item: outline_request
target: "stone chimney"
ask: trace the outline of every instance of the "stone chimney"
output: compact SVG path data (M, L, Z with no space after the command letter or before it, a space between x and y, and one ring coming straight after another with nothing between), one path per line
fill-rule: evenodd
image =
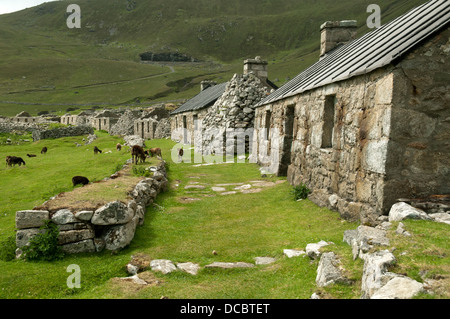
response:
M255 75L264 83L266 83L268 78L268 62L261 59L262 58L258 56L254 59L248 59L244 61L244 70L243 74L249 74L251 71Z
M342 21L328 21L321 25L321 41L320 58L324 57L328 52L341 45L349 42L354 39L355 39L357 31L357 21L353 20L346 20Z
M211 81L205 80L201 82L201 91L203 91L210 87L215 86L217 83L213 81Z

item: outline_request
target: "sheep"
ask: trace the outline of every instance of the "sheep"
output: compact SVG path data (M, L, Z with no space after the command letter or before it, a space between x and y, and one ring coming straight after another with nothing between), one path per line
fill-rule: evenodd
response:
M7 156L6 161L8 166L16 165L17 163L20 167L23 163L23 165L26 165L25 161L20 157L12 156Z
M132 148L131 152L132 156L132 161L133 163L138 164L139 158L144 164L146 158L144 149L140 146L138 145L134 145Z
M89 184L89 182L88 178L81 176L74 176L72 179L73 186L75 187L77 185L82 184L83 186Z
M29 158L36 157L38 157L34 154L27 154L27 155Z
M122 147L122 146L119 142L116 146L117 151L121 151Z
M94 154L102 153L102 152L96 145L94 148Z
M46 154L48 150L47 147L43 147L41 151L41 154Z
M179 148L178 151L178 158L179 162L182 162L182 158L184 154L184 152L183 148Z

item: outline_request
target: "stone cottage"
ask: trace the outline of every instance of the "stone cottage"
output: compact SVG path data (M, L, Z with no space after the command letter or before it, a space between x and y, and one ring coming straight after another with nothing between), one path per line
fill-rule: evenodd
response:
M321 59L303 72L259 103L256 108L252 160L277 175L285 176L292 185L306 184L312 191L310 199L317 204L339 211L344 218L371 224L379 215L386 214L398 198L419 198L434 195L450 194L449 180L450 158L450 97L449 93L450 37L449 27L450 15L450 1L432 0L357 39L353 39L355 23L351 21L326 23L322 26Z
M248 129L253 130L254 109L257 103L265 97L273 90L277 88L268 78L267 62L257 58L245 60L243 74L235 74L232 79L228 82L217 85L213 83L202 83L202 92L173 112L172 129L173 134L172 138L187 144L193 144L197 153L206 154L221 152L227 150L227 134L236 137L238 131L244 132ZM234 147L235 141L231 138L231 146Z

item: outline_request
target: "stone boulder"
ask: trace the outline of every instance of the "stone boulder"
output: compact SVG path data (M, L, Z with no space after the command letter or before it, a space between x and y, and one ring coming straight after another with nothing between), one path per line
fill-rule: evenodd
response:
M128 135L124 137L125 144L124 145L131 147L135 146L133 145L138 145L142 147L146 147L145 144L145 140L139 136L137 135Z
M130 244L134 237L136 228L140 219L136 217L126 224L108 227L103 233L102 238L105 243L105 249L112 251L116 251L122 249L126 247Z
M392 279L378 290L371 296L371 299L411 299L420 293L425 292L423 284L416 281L410 278L405 276L398 275Z
M416 208L408 204L403 202L400 202L393 205L389 213L389 221L401 221L405 219L415 219L430 220L434 220L426 214L423 210Z
M46 220L50 220L50 214L48 211L28 210L23 210L25 211L20 211L16 212L15 220L16 226L17 229L36 228L38 228L44 225Z
M62 209L60 210L59 210L53 215L51 219L52 221L53 222L58 225L62 225L79 222L71 211L67 209Z
M150 262L150 266L152 270L153 271L162 272L163 274L167 274L177 270L177 267L169 260L160 259L158 260L153 260Z
M348 283L349 281L343 274L343 269L340 264L340 262L334 252L329 252L321 255L317 271L316 281L317 287L325 287L332 284L339 283Z
M316 259L320 257L322 253L320 251L321 248L326 246L330 244L329 243L323 240L317 243L311 243L307 245L305 249L306 253L306 255L312 259Z
M133 210L129 209L127 205L119 201L114 201L116 202L111 202L103 206L96 210L90 222L95 225L116 225L125 224L131 221L134 216Z

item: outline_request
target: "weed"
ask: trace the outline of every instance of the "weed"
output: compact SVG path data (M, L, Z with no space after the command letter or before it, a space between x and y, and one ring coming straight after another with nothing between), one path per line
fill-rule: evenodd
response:
M14 259L15 257L16 244L15 239L12 235L5 240L1 242L0 243L0 260L5 261L9 261Z
M292 193L294 196L294 200L304 199L308 198L307 197L311 192L311 190L303 183L299 185L294 187L293 186Z
M61 248L58 244L58 240L59 232L58 226L49 220L44 223L44 225L39 228L46 231L38 234L30 240L29 244L22 249L23 253L25 259L29 261L36 261L40 260L45 261L51 261L61 259L63 255Z

